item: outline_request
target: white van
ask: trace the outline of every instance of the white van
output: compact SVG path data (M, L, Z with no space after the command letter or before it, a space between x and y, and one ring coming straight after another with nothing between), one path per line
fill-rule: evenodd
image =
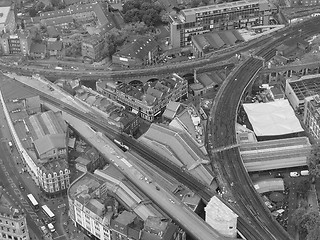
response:
M55 232L55 228L53 224L51 223L50 223L47 225L50 231L51 232Z
M308 176L309 174L309 170L302 170L301 173L302 176Z

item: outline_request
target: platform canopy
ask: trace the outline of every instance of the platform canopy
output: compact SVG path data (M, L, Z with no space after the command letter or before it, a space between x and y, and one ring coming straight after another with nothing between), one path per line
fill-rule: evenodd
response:
M279 100L271 102L263 103L257 103L243 104L244 109L247 115L255 133L258 136L273 136L289 134L300 132L304 131L292 108L287 100Z

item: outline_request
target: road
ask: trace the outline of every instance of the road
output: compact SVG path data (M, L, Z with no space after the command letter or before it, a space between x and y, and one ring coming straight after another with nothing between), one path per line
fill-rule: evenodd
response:
M44 197L38 198L42 195L40 189L35 184L27 172L22 172L21 170L24 166L19 154L14 145L11 153L8 144L9 141L13 142L4 114L1 102L0 105L0 169L0 181L5 190L16 206L17 204L27 215L27 221L29 232L31 229L31 236L42 240L42 233L39 228L45 224L40 220L46 218L41 211L35 212L27 200L27 194L32 193L37 199L40 205L47 204L51 209L55 209L58 204L67 203L67 199L57 199L54 201L50 201ZM56 229L57 231L53 233L53 239L66 239L60 225L56 224ZM54 212L57 214L57 223L60 221L60 214L64 211L64 207ZM2 85L6 85L8 84L2 76L0 79L0 86L3 91Z

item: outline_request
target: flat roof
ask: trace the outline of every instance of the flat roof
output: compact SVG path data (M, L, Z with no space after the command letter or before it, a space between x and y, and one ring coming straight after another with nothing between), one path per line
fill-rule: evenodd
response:
M320 74L315 74L317 75L312 75L304 76L297 80L288 80L288 82L294 92L299 100L303 101L306 97L311 96L316 94L320 94L320 83L319 78L320 80Z
M235 8L249 5L256 4L265 3L269 3L265 0L243 0L241 1L240 1L224 3L217 4L205 6L194 8L187 9L181 10L182 13L186 15L193 15L193 14L205 12L219 10L231 8Z

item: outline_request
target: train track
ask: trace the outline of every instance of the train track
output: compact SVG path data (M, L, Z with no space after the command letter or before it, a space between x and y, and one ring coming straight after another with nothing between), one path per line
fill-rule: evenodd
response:
M232 192L236 200L238 205L244 213L239 219L238 228L247 239L254 240L259 239L263 240L272 239L277 239L282 240L291 239L287 232L276 222L255 190L242 162L239 150L238 148L232 148L218 153L214 153L211 157L219 162L223 176L228 183L233 183L233 186L229 185L229 188ZM212 145L216 148L236 144L236 138L235 125L237 109L243 92L252 79L254 75L262 66L262 60L251 58L236 72L230 77L230 81L224 87L218 95L221 97L212 110L211 114L212 120L209 124L212 128L208 133L207 139L210 139ZM297 25L290 34L281 36L260 49L256 53L257 56L268 60L275 55L274 47L290 37L294 37L298 36L302 38L309 36L318 32L317 26L320 22L320 17L311 21ZM297 34L298 28L302 29Z

